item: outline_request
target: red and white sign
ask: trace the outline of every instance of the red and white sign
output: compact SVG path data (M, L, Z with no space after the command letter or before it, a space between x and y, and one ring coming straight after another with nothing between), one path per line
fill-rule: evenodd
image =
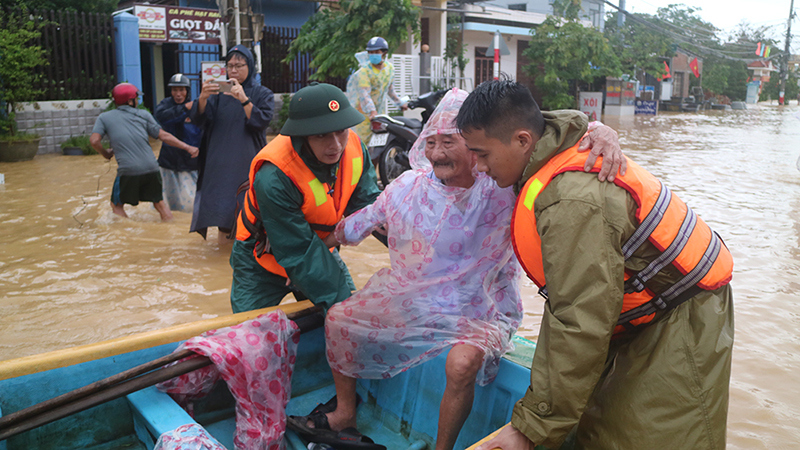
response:
M580 111L586 114L591 122L592 121L601 120L603 92L580 92L579 102L580 108L579 106Z
M134 14L139 20L139 41L152 42L211 44L220 44L220 12L215 10L167 6L169 7L135 4L134 9Z
M201 64L201 82L205 83L207 80L222 81L227 81L227 76L225 62L223 61L203 61Z

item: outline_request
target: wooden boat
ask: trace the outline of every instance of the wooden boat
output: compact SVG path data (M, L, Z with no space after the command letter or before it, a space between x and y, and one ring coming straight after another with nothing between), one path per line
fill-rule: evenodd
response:
M223 383L196 405L193 419L169 396L149 386L0 441L0 450L71 449L152 449L161 434L186 424L199 423L228 449L232 449L235 424L234 402ZM249 320L274 308L270 308L206 320L71 349L0 362L0 436L10 428L1 421L17 412L157 359L168 357L182 341L210 329L226 327ZM391 450L432 449L436 434L439 405L444 389L446 353L437 358L388 380L359 380L358 391L364 401L360 406L357 420L360 431ZM529 383L529 369L535 343L515 337L516 350L503 359L497 379L487 386L477 388L473 410L455 446L461 449L469 447L508 422L515 402L524 395ZM301 335L292 383L292 397L285 412L290 415L306 415L319 403L325 403L335 392L327 363L321 317L318 313L317 327ZM285 441L288 450L305 450L307 444L291 431L287 431ZM291 317L313 306L309 301L279 306ZM166 369L159 369L136 378L132 382Z

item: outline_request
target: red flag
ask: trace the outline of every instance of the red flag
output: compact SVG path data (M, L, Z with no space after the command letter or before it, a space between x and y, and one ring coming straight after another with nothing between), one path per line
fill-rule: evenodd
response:
M689 65L694 75L699 79L700 75L698 67L698 63L697 58L694 58L690 63Z
M664 65L666 73L663 77L663 79L666 79L671 78L671 75L669 67L665 61L664 64Z
M756 51L755 52L756 55L761 56L762 56L762 43L760 42L758 42Z

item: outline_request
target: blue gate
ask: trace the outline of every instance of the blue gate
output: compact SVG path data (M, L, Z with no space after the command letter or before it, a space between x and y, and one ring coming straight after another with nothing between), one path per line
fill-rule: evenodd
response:
M191 85L191 92L199 94L202 88L201 75L201 63L204 61L218 61L222 60L220 53L220 46L209 44L180 44L176 53L176 72L183 73L190 79Z

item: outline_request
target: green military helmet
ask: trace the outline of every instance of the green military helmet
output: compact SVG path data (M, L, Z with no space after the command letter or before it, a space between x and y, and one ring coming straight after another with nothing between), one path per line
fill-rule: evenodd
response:
M349 128L358 124L364 120L364 116L351 106L344 94L339 88L330 84L313 82L309 86L302 88L292 96L289 108L289 116L280 133L286 136L306 136L324 134Z

